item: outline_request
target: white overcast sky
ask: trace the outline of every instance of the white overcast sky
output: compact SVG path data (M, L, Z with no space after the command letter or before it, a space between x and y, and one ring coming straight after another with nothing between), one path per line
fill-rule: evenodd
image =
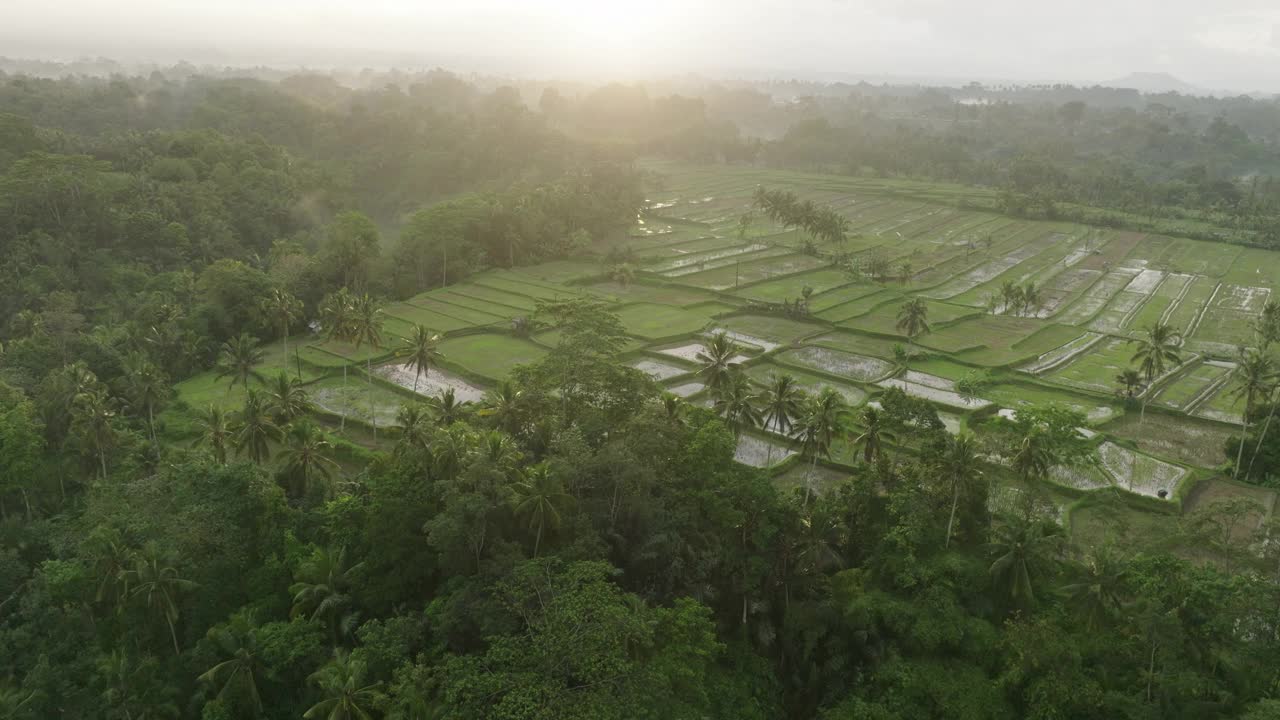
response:
M92 55L168 61L187 54L204 60L217 50L228 63L281 59L310 63L386 65L389 57L419 57L423 63L456 65L458 69L548 75L639 77L685 71L712 73L754 71L780 74L837 73L877 76L1077 82L1109 79L1133 72L1167 72L1202 88L1280 91L1280 0L737 0L451 0L362 0L356 3L325 0L0 0L0 55L58 58Z

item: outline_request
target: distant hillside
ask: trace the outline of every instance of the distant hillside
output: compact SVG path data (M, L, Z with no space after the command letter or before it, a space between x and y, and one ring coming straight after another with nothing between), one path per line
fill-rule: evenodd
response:
M1135 72L1120 78L1100 83L1100 85L1108 87L1135 89L1144 93L1156 93L1175 92L1191 95L1202 95L1211 94L1206 90L1190 84L1167 73L1155 72Z

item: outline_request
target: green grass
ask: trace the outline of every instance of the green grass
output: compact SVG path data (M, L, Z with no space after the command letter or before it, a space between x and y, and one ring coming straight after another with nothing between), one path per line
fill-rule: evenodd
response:
M1113 392L1116 386L1116 376L1126 369L1131 367L1131 359L1135 351L1135 346L1122 339L1115 338L1102 341L1064 366L1044 376L1045 380L1064 385L1106 393Z
M876 286L876 291L869 293L864 293L855 299L830 306L823 310L814 313L821 319L836 323L866 314L879 307L901 302L904 296L900 290Z
M728 290L734 288L736 282L739 287L753 282L772 279L791 274L815 269L825 265L826 261L821 259L799 254L792 254L736 264L673 278L675 282L715 290Z
M1033 359L1082 335L1084 331L1078 328L1035 319L992 315L984 315L976 318L962 320L952 325L938 329L919 338L917 343L933 349L957 353L958 359L989 367L1011 366Z
M822 333L827 329L825 326L793 320L782 317L763 315L742 315L722 319L717 323L718 327L780 343L790 343L800 338Z
M898 315L903 303L886 303L861 316L841 322L840 326L860 331L897 336L906 340L906 335L897 328ZM928 310L927 319L931 327L938 328L964 317L977 315L981 313L973 308L926 300Z
M707 303L686 308L648 303L640 303L619 308L616 312L626 328L629 334L648 339L656 339L696 333L708 326L712 320L712 316L731 311L733 307L720 303Z
M175 397L189 406L192 410L201 411L212 405L225 410L235 410L243 406L246 395L246 388L238 382L232 389L229 377L217 378L215 372L210 369L174 385ZM251 378L250 387L261 388L261 384Z
M1005 382L989 387L981 393L983 397L1003 407L1017 409L1021 407L1040 406L1054 404L1067 407L1085 415L1087 419L1096 422L1108 419L1120 411L1114 404L1104 400L1085 397L1054 389L1028 383Z
M615 302L623 303L646 302L671 305L681 307L715 300L717 296L713 292L683 286L665 285L655 285L634 282L624 287L614 281L590 286L591 291Z
M1221 379L1230 372L1229 368L1203 363L1199 363L1163 387L1153 401L1153 403L1179 410L1185 409L1188 404L1200 395L1213 383Z
M386 427L395 424L397 414L401 406L412 401L409 397L389 389L377 382L370 383L364 376L352 374L344 385L342 377L331 377L307 387L309 398L322 410L369 423L376 421L378 427Z
M748 299L775 302L802 297L803 290L808 287L816 294L851 283L849 275L841 270L829 268L819 270L769 281L738 290L735 294Z
M884 290L880 285L867 283L848 285L815 295L810 298L809 307L810 311L816 314Z
M496 333L481 333L446 339L439 343L439 350L447 362L455 364L486 378L497 380L505 379L517 365L535 362L545 356L547 350L531 341Z

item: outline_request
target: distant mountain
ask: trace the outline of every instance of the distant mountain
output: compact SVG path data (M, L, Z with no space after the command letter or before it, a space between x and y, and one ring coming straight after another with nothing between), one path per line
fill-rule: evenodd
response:
M1134 89L1144 93L1155 93L1176 92L1189 95L1203 95L1212 94L1211 92L1188 83L1167 73L1157 72L1135 72L1120 78L1099 83L1106 87Z

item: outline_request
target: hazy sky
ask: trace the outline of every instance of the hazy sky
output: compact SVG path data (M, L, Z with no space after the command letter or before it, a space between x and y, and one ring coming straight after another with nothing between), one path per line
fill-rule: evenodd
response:
M189 48L203 60L220 50L229 65L241 59L350 64L366 57L368 66L384 66L390 57L415 57L428 64L448 63L462 70L506 71L526 74L635 77L688 70L700 72L840 73L940 78L1086 81L1110 79L1134 71L1167 72L1204 88L1280 91L1280 0L648 0L639 3L608 0L367 0L344 2L327 0L0 0L0 54L54 57L102 54L134 60L153 54L169 61Z

